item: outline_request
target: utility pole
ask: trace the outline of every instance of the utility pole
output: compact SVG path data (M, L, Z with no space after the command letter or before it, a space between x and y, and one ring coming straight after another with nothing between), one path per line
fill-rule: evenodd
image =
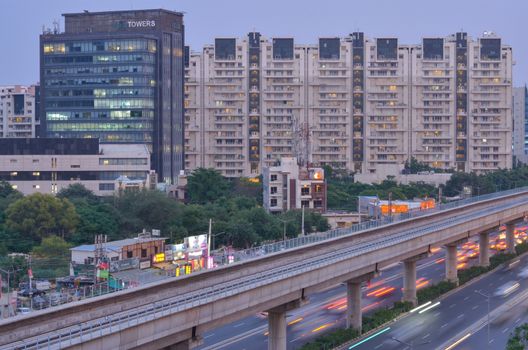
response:
M208 236L208 256L211 256L211 248L212 230L212 218L209 219Z
M305 234L304 223L304 217L305 219L304 212L304 205L302 205L302 218L301 233L304 237Z
M392 217L392 192L390 192L388 193L389 199L388 197L389 211L389 221L391 221Z
M441 203L442 189L440 185L438 188L438 204L442 204Z
M32 267L31 262L32 264L31 258L31 254L29 254L28 259L29 270L28 268L29 287L30 305L30 309L33 310L33 302L32 283L32 279L33 275L32 271Z

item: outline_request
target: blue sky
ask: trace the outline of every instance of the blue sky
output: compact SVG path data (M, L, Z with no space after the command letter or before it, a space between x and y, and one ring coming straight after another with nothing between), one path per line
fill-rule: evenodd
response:
M211 43L218 36L242 36L255 29L267 37L280 36L293 36L298 43L315 43L319 36L344 36L355 30L364 31L368 37L397 36L401 43L418 43L423 36L446 36L457 31L464 30L474 37L480 36L484 31L495 31L514 49L514 82L515 86L524 85L528 80L528 46L526 21L528 17L528 0L338 0L334 1L308 0L86 0L0 0L0 41L2 49L0 56L0 85L15 84L29 84L38 81L38 37L44 25L51 27L54 20L59 20L63 28L62 13L71 12L153 8L162 8L185 12L186 42L193 48L199 50L204 44Z

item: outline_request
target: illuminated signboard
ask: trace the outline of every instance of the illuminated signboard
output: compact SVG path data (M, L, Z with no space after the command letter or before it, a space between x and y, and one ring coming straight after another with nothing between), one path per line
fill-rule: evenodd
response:
M153 261L155 263L164 262L165 260L165 253L159 253L155 255L154 254Z
M202 250L207 249L207 236L208 235L204 234L202 235L186 237L185 242L187 249L191 251Z

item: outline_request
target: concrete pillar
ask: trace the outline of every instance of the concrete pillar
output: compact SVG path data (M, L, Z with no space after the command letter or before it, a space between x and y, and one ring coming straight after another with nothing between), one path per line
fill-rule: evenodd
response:
M269 334L268 339L268 350L287 350L287 334L286 311L284 310L279 311L268 311Z
M479 265L485 267L489 266L490 265L489 256L489 232L481 232L479 235Z
M514 224L512 223L507 223L506 226L506 249L507 253L515 253L515 241L514 228Z
M354 329L361 333L362 327L362 322L361 299L361 282L355 281L350 281L346 283L347 287L347 298L346 321L346 327Z
M446 272L445 270L445 275L446 280L454 283L458 285L457 264L457 243L453 244L449 244L445 246L446 250L445 266Z
M410 302L414 305L418 304L417 303L416 290L416 259L409 259L404 261L404 284L403 301Z

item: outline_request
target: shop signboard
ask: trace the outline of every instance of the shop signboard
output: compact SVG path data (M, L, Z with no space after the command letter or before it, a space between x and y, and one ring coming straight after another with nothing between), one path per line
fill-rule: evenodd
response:
M165 253L165 261L172 261L174 260L173 251L171 250L166 250Z
M151 261L149 260L142 260L144 261L140 261L139 266L140 269L146 269L151 267Z
M197 250L205 250L207 247L207 237L206 233L201 235L193 236L186 237L185 240L186 246L188 250L196 251Z
M159 253L153 256L153 263L157 263L164 262L165 260L165 253Z

